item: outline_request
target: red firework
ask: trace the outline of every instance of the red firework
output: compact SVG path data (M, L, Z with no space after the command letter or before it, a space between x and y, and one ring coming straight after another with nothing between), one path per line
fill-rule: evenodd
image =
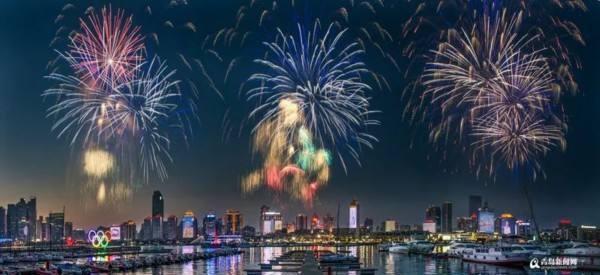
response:
M74 61L72 65L80 76L94 85L106 85L111 87L125 82L133 77L137 68L144 58L145 47L139 26L133 26L131 16L125 18L123 10L117 10L114 15L111 8L103 7L100 15L92 13L88 16L88 20L80 19L81 31L72 37L70 55Z

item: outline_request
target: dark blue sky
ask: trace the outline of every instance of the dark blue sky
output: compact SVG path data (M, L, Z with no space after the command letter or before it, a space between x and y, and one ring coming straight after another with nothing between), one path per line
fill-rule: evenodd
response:
M362 166L352 164L347 174L336 164L331 181L319 194L313 210L304 210L302 204L264 191L249 195L241 195L240 178L256 166L250 155L248 128L223 140L222 116L229 107L233 126L241 124L247 110L242 101L223 102L209 89L198 71L179 70L183 78L188 78L200 84L199 115L202 123L194 126L194 135L188 146L178 145L173 148L174 164L169 169L170 179L164 183L152 183L137 190L132 199L115 206L97 207L85 200L91 199L78 188L81 180L72 176L74 153L64 140L59 140L51 130L53 120L44 117L50 102L44 102L40 94L52 84L45 79L47 62L57 56L49 45L60 25L53 22L64 5L61 1L0 1L0 205L12 203L21 197L37 196L40 215L66 206L67 218L79 226L118 223L128 219L140 220L149 215L152 189L160 189L165 197L166 213L180 215L189 208L201 216L211 209L219 214L230 208L240 209L249 224L255 225L260 205L267 204L291 216L300 211L335 214L338 201L342 206L341 223L347 222L347 205L354 197L361 202L362 216L375 218L377 223L386 218L395 218L402 224L421 223L427 205L450 201L455 204L455 216L466 214L468 194L482 194L498 212L511 212L519 216L527 215L526 202L518 185L507 176L500 176L496 183L478 179L465 168L466 156L458 154L448 156L448 160L441 161L428 142L423 128L410 126L401 119L403 82L401 75L385 68L381 70L392 79L392 91L377 91L373 93L372 107L383 112L377 117L383 125L369 130L380 140L373 150L363 150L361 157ZM581 92L578 96L563 98L568 117L567 150L563 152L551 152L543 162L548 180L539 180L530 187L539 222L543 226L553 225L562 217L570 217L577 223L600 225L599 197L600 193L600 84L600 31L597 27L600 5L598 1L588 1L589 9L578 21L588 45L577 53L583 61L583 70L577 74ZM197 1L185 11L171 14L163 10L164 5L156 4L153 11L159 19L155 22L148 18L138 19L139 8L125 6L126 10L134 14L134 22L145 27L163 24L164 18L178 18L172 21L192 19L199 30L190 38L179 28L162 36L163 46L157 49L149 48L178 68L175 52L194 55L203 35L232 24L239 4L246 1L214 1ZM327 13L329 6L311 6L297 7L298 11L288 11L296 16L278 18L268 23L289 26ZM394 34L401 32L401 19L407 12L397 7L382 12L384 26ZM407 62L400 54L403 41L398 41L390 49L403 65ZM245 58L255 58L263 49L259 47L242 49ZM225 92L236 95L239 83L221 87ZM122 1L114 1L113 7L123 7ZM272 33L261 34L268 38Z

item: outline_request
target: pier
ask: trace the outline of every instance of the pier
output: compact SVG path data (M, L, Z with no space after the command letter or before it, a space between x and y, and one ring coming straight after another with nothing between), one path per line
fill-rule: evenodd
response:
M267 272L271 273L275 272L282 273L297 273L305 275L312 275L333 274L333 272L342 272L355 271L359 274L370 275L375 273L376 269L372 268L361 268L357 258L354 257L350 258L346 256L338 259L334 257L340 254L334 254L328 251L299 250L287 252L281 256L266 263L259 264L259 268L249 268L244 271L249 275L259 275ZM327 261L323 257L328 257Z

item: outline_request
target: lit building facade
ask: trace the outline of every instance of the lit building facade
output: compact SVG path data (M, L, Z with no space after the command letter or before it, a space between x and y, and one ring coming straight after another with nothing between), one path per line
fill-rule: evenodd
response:
M226 235L241 235L241 228L243 227L243 223L242 216L239 211L230 209L228 209L225 214L223 219L225 227L225 231L224 229Z
M448 202L444 202L442 205L441 218L441 232L444 233L451 233L453 230L453 210L452 203Z
M357 200L352 200L352 201L349 206L349 226L347 226L351 229L357 229L359 228L360 214L360 206Z

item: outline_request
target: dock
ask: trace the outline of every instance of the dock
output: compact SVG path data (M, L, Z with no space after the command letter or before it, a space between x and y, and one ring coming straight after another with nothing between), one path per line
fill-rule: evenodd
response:
M329 261L325 263L319 261L315 251L309 250L302 250L300 251L292 251L284 253L283 255L266 263L259 264L259 268L248 268L244 271L249 275L259 275L263 273L296 273L306 275L312 275L333 274L333 272L341 272L354 271L358 274L367 275L375 274L376 268L361 268L360 264L357 259L352 261L348 260L333 261Z

